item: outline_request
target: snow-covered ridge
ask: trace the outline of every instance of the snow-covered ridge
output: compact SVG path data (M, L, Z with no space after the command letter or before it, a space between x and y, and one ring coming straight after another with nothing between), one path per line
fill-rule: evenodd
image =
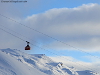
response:
M74 69L70 68L63 64L63 65L60 63L55 62L44 54L29 54L22 52L21 51L16 49L12 49L8 48L9 49L0 49L0 75L96 75L94 74L90 71L75 71Z

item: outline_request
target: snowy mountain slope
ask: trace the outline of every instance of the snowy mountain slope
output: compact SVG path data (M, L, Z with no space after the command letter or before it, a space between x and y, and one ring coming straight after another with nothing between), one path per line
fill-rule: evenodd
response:
M89 71L76 71L70 68L65 65L61 65L61 63L59 63L55 62L44 54L27 54L23 52L22 52L19 50L13 49L15 50L9 49L1 49L0 52L0 75L34 75L32 74L37 75L96 75L94 74L93 74Z
M77 71L79 75L95 75L95 74L93 74L93 72L92 71L86 70L85 71ZM97 75L97 74L96 74Z
M7 55L5 52L1 52L0 50L0 75L34 75L32 74L37 75L47 75L43 73L34 68L32 68L26 65L21 62L20 62L14 58L9 55L9 52Z

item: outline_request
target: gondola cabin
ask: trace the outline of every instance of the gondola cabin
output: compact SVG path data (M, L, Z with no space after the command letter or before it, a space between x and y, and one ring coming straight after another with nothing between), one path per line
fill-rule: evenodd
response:
M26 45L25 50L30 50L29 42L25 41L27 42L27 47Z
M30 50L30 46L28 44L25 48L25 50Z

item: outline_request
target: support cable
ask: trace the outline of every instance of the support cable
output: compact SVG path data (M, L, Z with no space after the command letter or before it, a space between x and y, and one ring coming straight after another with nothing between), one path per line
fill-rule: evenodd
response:
M76 47L70 45L64 42L53 37L39 31L35 29L21 23L16 21L16 20L10 18L1 14L0 15L0 16L4 17L8 19L21 25L34 31L39 33L52 39L57 41L58 42L59 42L73 48L84 53L88 54L89 55L97 58L100 59L100 57L98 57L94 55L80 49Z
M23 39L7 31L1 28L0 27L1 30L17 38L21 40L26 42L27 41ZM37 45L30 43L31 45L35 46L40 49L47 51L50 53L54 54L54 55L58 56L58 54L57 54L45 49L45 48L37 46ZM95 73L98 73L96 71L92 69L80 64L71 60L67 59L67 60L75 63L79 65L87 68ZM62 57L65 59L67 58Z

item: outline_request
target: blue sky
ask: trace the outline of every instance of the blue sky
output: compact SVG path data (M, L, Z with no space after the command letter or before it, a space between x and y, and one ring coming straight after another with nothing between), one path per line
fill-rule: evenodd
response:
M72 0L74 1L70 0L50 0L49 2L47 1L43 2L45 1L40 1L43 3L41 3L39 8L37 10L33 9L35 10L31 10L30 14L33 14L42 13L50 9L57 8L72 8L80 6L84 4L93 3L98 3L99 5L100 1L96 0ZM67 56L71 56L75 58L76 59L87 62L91 62L91 59L90 61L87 57L87 59L82 57L83 56L88 56L88 53L87 55L88 51L87 53L84 53L80 51L71 51L65 50L59 51L55 50L51 50L47 49L50 51L58 55L59 57L59 55L62 56L63 56L64 53L66 57ZM43 53L49 56L53 56L51 55L55 56L55 55L47 51L40 50L38 49L33 49L36 50L32 53L36 53L39 54L37 53L43 54ZM99 53L89 53L94 55L96 56L99 56ZM63 54L60 54L61 53Z
M77 50L61 43L54 40L43 35L26 28L18 24L4 18L0 17L1 21L2 24L7 26L7 28L11 29L21 34L38 42L34 42L13 32L9 31L10 32L26 40L29 40L32 44L36 44L38 46L42 47L47 50L46 51L31 45L32 49L32 50L28 52L31 54L46 54L47 56L51 56L53 57L57 55L58 56L67 56L71 57L80 61L88 62L92 62L92 57L87 54L88 53L92 54L96 56L100 56L100 47L99 49L100 44L99 37L100 37L99 32L100 32L99 25L99 15L100 1L98 0L40 0L34 1L36 0L31 0L26 3L0 3L0 7L1 13L2 14L14 19L19 22L33 28L50 36L54 38L59 39L59 41L62 41L70 45L79 49L81 50L78 50ZM19 38L19 40L9 35L7 35L7 33L4 33L1 39L5 39L1 45L4 49L5 48L4 45L6 45L6 47L21 49L26 45L26 42L21 42ZM45 45L49 46L51 48L46 48ZM83 52L79 51L82 50L85 52ZM16 43L15 45L13 42L13 41ZM52 52L56 54L49 53ZM9 36L9 38L5 38L8 37ZM11 42L11 44L8 43ZM7 45L6 43L7 41ZM19 43L20 41L20 45ZM16 45L17 43L17 47Z
M12 5L16 7L15 9L18 10L19 9L24 11L18 11L18 12L23 14L20 14L24 16L23 17L29 16L35 14L43 13L48 10L50 9L57 8L72 8L80 6L83 4L93 3L97 3L100 4L100 1L98 0L61 0L63 1L59 0L49 0L51 1L47 0L40 0L34 1L35 0L31 1L27 1L27 3L21 4L23 3L18 4L18 3Z
M30 6L29 10L30 11L26 13L25 16L30 15L41 13L42 13L50 9L57 8L72 8L80 6L83 4L93 3L97 3L100 4L100 1L98 0L49 0L51 1L47 0L40 0L42 1L38 0L37 4L32 8ZM29 2L29 1L28 0L28 2Z
M74 8L80 6L82 6L84 4L95 3L100 4L100 1L96 0L52 0L48 1L42 0L39 7L37 8L39 9L32 9L34 10L30 9L30 11L28 15L30 14L31 15L36 14L43 13L48 10L55 8ZM84 56L88 56L89 55L91 58L91 56L92 55L86 54L89 52L86 53L82 52L78 50L79 51L75 51L71 50L73 51L64 50L60 51L62 50L57 51L59 50L52 50L48 48L47 50L48 50L56 54L56 55L53 54L47 51L39 49L35 48L37 49L35 49L29 53L34 53L39 54L37 53L44 54L45 54L49 56L57 56L55 55L60 56L58 55L63 56L71 56L75 58L76 59L80 60L81 61L90 62L92 61L87 58L82 57ZM99 56L100 53L95 52L91 52L93 53L89 53L95 56ZM63 54L60 54L61 53ZM63 55L64 54L66 55Z

